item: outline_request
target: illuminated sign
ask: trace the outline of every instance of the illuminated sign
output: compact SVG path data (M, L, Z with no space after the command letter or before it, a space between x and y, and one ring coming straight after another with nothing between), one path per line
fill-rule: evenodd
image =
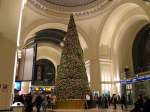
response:
M31 91L47 91L48 92L52 90L53 88L54 90L54 86L32 86L31 89Z
M13 88L19 91L21 90L21 81L17 81L19 82L15 82L15 87Z
M34 89L37 91L39 91L39 88L37 87Z
M139 76L138 78L138 76L132 79L122 80L119 82L122 84L130 84L142 81L150 80L150 76Z
M46 88L46 91L51 91L51 88Z

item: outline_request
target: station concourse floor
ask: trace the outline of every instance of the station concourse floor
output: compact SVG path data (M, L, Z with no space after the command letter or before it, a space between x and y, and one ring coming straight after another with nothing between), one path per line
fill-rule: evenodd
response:
M122 110L119 105L118 107L115 111L115 109L112 108L114 107L109 107L108 109L104 109L100 108L101 109L96 108L92 109L83 109L79 110L75 109L74 110L68 109L55 109L57 110L53 109L55 110L47 109L47 112L130 112L130 110L134 107L130 107L126 110L124 110L126 109ZM35 110L35 112L36 112L36 111ZM41 110L41 112L42 112L42 111Z

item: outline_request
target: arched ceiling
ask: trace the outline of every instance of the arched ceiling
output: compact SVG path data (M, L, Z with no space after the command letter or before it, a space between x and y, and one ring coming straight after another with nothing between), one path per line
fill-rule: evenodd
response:
M45 42L46 43L50 43L51 42L57 45L58 45L62 44L60 43L63 42L66 32L62 30L56 29L45 29L41 30L35 33L35 36L31 38L26 41L25 46L32 46L32 44L36 43L34 42L38 43Z
M68 30L66 28L68 27L63 24L55 23L46 23L41 25L40 25L34 28L24 36L27 37L22 41L24 41L23 44L23 48L25 44L26 46L26 41L27 43L29 39L29 41L33 39L31 38L35 36L37 32L44 31L48 31L44 29L55 29L55 32L57 28L57 31L63 31L58 33L61 35L62 35L64 31L65 32ZM86 41L84 37L82 36L85 34L81 33L80 34L80 29L78 35L79 37L80 43L83 50L88 49L88 46Z
M61 64L60 63L60 61L61 53L59 52L60 51L49 46L38 46L37 51L37 60L42 59L48 59L52 61L52 62L55 66L56 69L57 65Z
M136 24L135 25L142 21L149 21L149 17L147 15L145 10L139 4L135 3L125 3L121 4L111 12L108 18L106 19L105 24L102 31L100 36L101 36L99 43L101 53L99 54L101 58L105 58L112 59L114 55L118 55L119 54L118 49L121 42L125 43L124 42L123 39L125 38L129 38L129 34L127 32L124 36L120 36L127 30L128 31L130 31L137 28L133 27L130 26L134 24ZM123 33L120 33L121 32Z
M47 16L50 15L60 16L61 13L63 15L60 17L67 17L72 13L77 16L80 17L84 15L84 16L86 15L87 16L95 14L92 12L103 12L107 9L111 8L114 5L120 1L121 0L29 0L28 2L28 6L35 10L36 12L40 12L40 13L45 15L46 14Z
M103 31L101 35L102 38L101 39L99 45L100 46L105 45L103 46L108 45L110 48L111 46L111 42L114 42L111 40L115 40L113 38L113 36L115 32L115 30L119 30L119 26L121 25L120 22L121 21L125 18L124 22L125 21L128 20L126 19L132 16L139 15L143 15L141 16L145 18L145 20L148 20L149 19L142 7L141 8L138 4L132 3L126 3L122 5L121 5L112 12L107 20L103 29ZM113 18L113 22L112 20ZM130 15L131 14L133 15Z

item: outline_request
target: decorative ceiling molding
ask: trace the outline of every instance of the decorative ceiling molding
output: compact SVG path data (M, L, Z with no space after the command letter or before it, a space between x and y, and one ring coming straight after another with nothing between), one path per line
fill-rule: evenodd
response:
M103 12L110 8L115 4L119 2L117 1L121 1L119 0L75 0L77 1L73 0L70 0L70 2L67 0L28 0L28 4L32 5L32 7L34 6L38 11L39 9L41 13L41 10L44 14L49 15L55 15L53 16L63 15L67 17L68 19L68 14L69 16L72 12L76 17L88 16L94 14L96 12ZM69 5L72 1L72 3L69 7Z
M74 7L86 5L91 3L97 0L42 0L45 1L48 3L61 6L68 7Z

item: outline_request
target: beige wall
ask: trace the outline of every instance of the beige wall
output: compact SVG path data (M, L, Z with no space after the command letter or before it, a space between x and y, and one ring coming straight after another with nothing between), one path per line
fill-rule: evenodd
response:
M12 96L13 75L14 69L15 56L16 48L17 32L18 28L19 18L20 8L21 0L15 0L15 2L12 0L1 0L0 3L0 40L0 49L1 53L0 58L0 85L7 84L8 87L6 89L2 89L2 87L1 86L0 93L0 109L8 109L10 105L10 100Z
M8 85L8 89L5 91L1 90L3 89L1 87L0 94L0 98L1 100L0 105L0 109L6 108L6 109L8 108L10 104L10 100L12 96L11 91L12 91L13 77L14 64L15 60L14 62L15 56L16 44L1 35L0 36L1 37L0 46L1 55L0 62L0 84L3 85L1 84L6 84ZM3 54L2 52L3 50Z

